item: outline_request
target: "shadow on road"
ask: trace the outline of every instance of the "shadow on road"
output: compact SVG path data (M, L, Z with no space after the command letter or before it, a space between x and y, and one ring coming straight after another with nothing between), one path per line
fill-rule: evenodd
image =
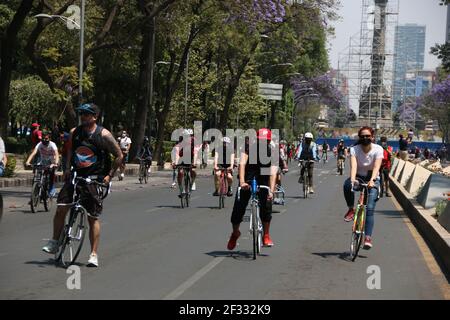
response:
M314 255L319 256L325 259L329 258L330 257L337 257L342 260L349 262L351 262L351 258L350 257L349 252L326 252L322 253L311 253ZM367 257L360 254L359 253L358 258L361 258L366 259Z
M36 265L41 268L45 268L51 266L56 268L60 268L65 269L61 264L56 263L55 259L49 258L49 259L42 261L29 261L24 263L24 264L29 265ZM79 267L81 267L85 266L85 264L76 262L76 263L72 264Z
M247 251L212 251L214 252L204 253L215 258L220 257L225 257L232 258L236 260L243 260L241 261L248 260L253 260L253 252ZM264 254L262 254L258 257L265 257L270 255Z

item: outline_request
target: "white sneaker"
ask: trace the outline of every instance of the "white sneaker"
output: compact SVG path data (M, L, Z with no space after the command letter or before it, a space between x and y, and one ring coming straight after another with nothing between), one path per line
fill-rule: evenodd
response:
M309 191L310 194L314 194L315 193L313 187L311 187L310 186Z
M171 188L175 188L176 187L176 183L174 181L171 186Z
M88 262L87 267L98 267L98 255L94 254L90 254Z
M195 181L192 185L191 189L192 191L196 191L196 185Z
M42 248L43 251L50 254L55 254L57 251L59 246L58 245L58 241L56 240L49 240L47 244Z
M120 175L123 180L124 177L124 173L121 173Z

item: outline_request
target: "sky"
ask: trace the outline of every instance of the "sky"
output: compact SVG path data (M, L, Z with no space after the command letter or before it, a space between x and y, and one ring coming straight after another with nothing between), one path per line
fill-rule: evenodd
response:
M445 6L439 6L439 0L400 0L399 24L414 23L421 25L426 25L425 70L434 70L439 64L439 60L434 56L429 53L429 48L433 46L437 43L445 43L445 35L447 12ZM350 37L359 31L360 27L362 0L341 0L341 7L338 13L341 17L339 20L332 23L336 29L334 38L329 38L330 62L332 67L337 69L339 53L346 49L348 45Z

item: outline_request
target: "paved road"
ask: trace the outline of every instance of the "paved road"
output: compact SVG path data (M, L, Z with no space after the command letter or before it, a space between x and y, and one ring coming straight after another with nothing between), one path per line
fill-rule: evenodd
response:
M51 233L52 213L29 214L27 190L8 188L6 197L7 209L0 226L0 299L249 299L450 299L449 285L429 250L413 227L391 199L380 199L377 208L373 250L362 252L362 256L353 263L347 260L351 226L342 220L346 209L342 191L343 178L334 173L334 163L316 169L316 195L309 199L299 197L298 172L294 166L285 178L287 203L284 207L276 206L271 233L276 246L263 249L264 256L251 260L251 239L246 231L247 223L242 225L242 236L236 250L230 254L225 248L231 230L230 217L233 199L227 199L226 209L217 210L217 198L212 197L212 177L206 174L198 179L197 190L193 195L191 208L180 209L176 191L170 189L171 172L158 172L149 185L141 186L131 177L120 183L115 183L114 191L105 202L99 258L100 269L85 268L89 246L85 245L81 257L81 290L68 290L66 270L54 267L52 257L39 250ZM367 286L368 270L372 266L380 267L381 289L369 290Z

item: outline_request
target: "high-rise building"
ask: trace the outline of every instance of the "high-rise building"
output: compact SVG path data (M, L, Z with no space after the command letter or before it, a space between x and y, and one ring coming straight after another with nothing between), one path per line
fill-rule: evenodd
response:
M394 73L393 84L394 88L393 97L393 111L395 111L405 102L407 89L407 74L411 71L422 70L424 66L425 44L426 26L423 26L415 24L408 24L396 26L394 60Z

